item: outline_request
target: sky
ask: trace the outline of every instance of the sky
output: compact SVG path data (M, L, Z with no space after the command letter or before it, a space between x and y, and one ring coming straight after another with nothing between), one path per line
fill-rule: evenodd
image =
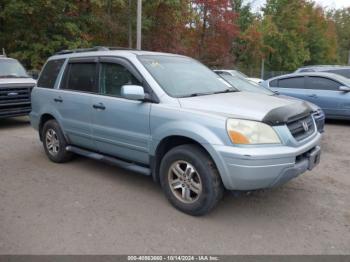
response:
M323 7L328 9L337 8L350 7L350 0L314 0L315 2ZM261 7L266 3L266 0L245 0L248 2L252 2L253 4L253 9L257 10Z

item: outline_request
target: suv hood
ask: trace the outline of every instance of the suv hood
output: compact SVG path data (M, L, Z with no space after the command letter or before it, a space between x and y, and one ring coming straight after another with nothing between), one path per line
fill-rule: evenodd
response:
M274 96L270 96L262 94L247 92L236 92L232 93L226 93L185 98L178 98L182 108L201 111L229 117L253 120L267 123L273 125L281 124L310 114L312 110L305 101L297 100L293 100L281 98Z
M0 87L9 86L13 87L18 86L24 86L22 85L29 86L33 86L36 84L36 80L35 80L31 78L0 78Z

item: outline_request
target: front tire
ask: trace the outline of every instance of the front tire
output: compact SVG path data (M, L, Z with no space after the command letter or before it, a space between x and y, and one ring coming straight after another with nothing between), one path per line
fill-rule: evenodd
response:
M59 125L56 120L49 120L44 124L42 132L43 142L44 149L46 154L50 160L56 163L63 163L69 161L72 157L72 153L66 150L67 142Z
M214 163L208 154L201 148L195 145L182 145L172 149L163 157L160 168L160 179L161 185L166 196L172 205L179 210L190 215L199 216L209 213L217 204L222 197L224 190L222 182Z

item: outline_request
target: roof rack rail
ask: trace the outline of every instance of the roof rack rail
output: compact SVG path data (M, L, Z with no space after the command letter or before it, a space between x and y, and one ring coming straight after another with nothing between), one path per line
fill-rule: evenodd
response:
M57 55L61 55L73 53L91 52L100 51L105 51L122 50L136 50L134 49L122 47L114 47L98 46L94 46L96 47L88 48L83 48L67 50L62 50L54 54Z

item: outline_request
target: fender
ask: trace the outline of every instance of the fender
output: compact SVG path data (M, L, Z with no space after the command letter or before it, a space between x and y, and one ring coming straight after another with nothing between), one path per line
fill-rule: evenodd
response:
M156 150L160 142L164 139L171 136L180 136L189 138L203 145L208 145L212 144L219 145L223 145L224 143L220 137L217 133L219 128L215 129L216 133L212 130L205 126L189 121L185 120L181 121L174 121L168 122L156 128L152 133L152 142L150 146L150 154L155 155ZM224 133L226 131L223 129ZM222 125L225 126L225 124Z

